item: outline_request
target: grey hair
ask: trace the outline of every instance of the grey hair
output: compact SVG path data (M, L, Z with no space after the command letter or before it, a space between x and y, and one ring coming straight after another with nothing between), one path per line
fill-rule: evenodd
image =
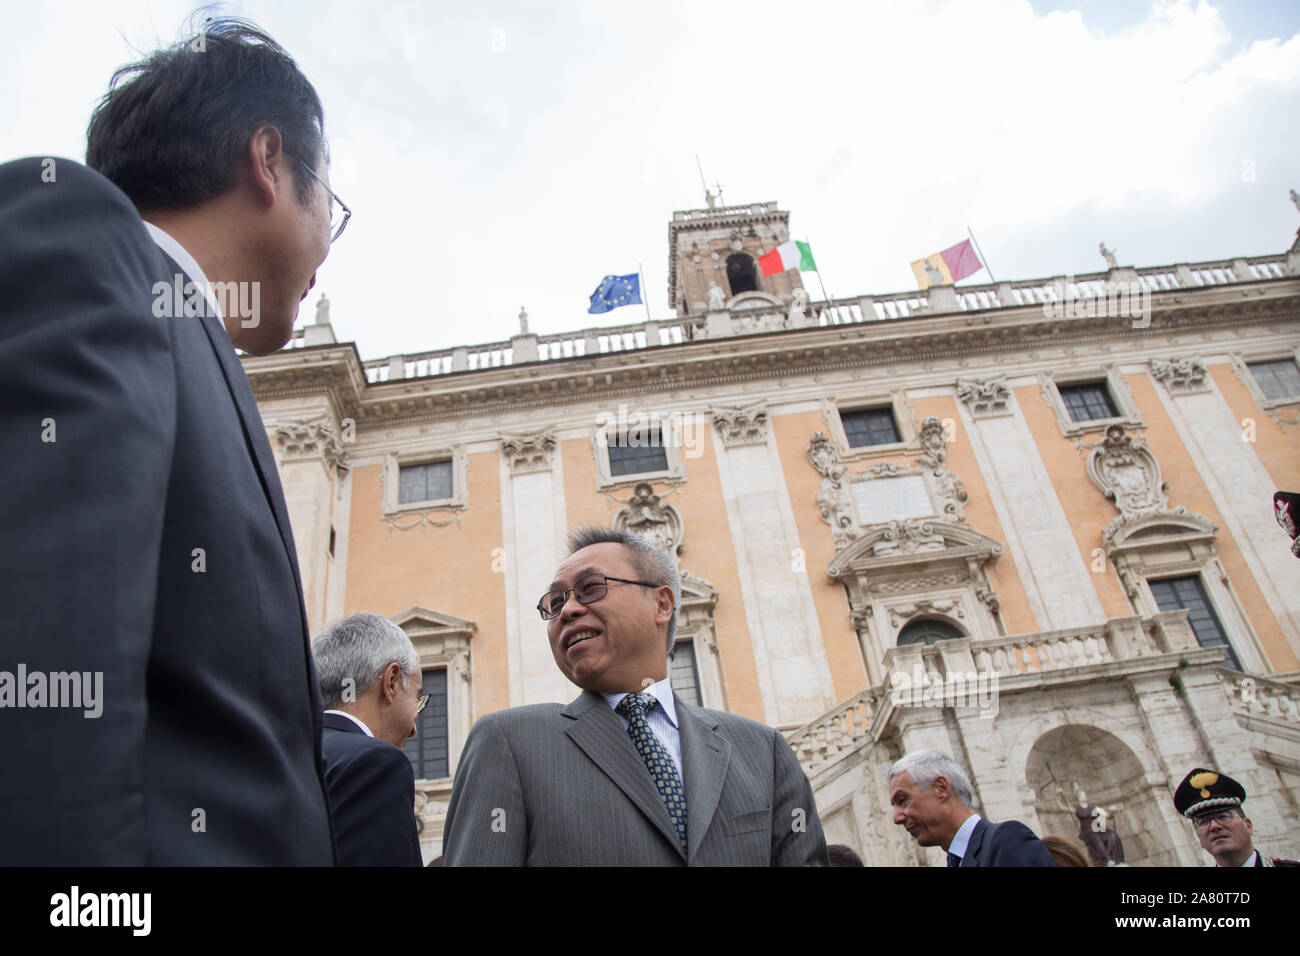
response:
M373 683L392 662L400 665L403 690L407 689L407 676L415 677L419 671L419 660L415 648L403 630L386 617L361 611L335 623L314 640L312 647L324 708L336 709L343 703L346 684L350 680L353 701Z
M913 782L927 789L931 788L936 778L942 776L949 782L958 800L966 807L971 807L973 803L972 787L964 769L953 757L938 750L929 749L911 752L893 764L888 773L889 780L902 773L907 773Z
M569 555L589 546L602 543L615 543L623 545L629 552L629 557L640 578L657 586L671 586L674 600L674 607L668 625L666 654L671 654L675 643L681 604L681 586L680 575L675 560L663 550L644 538L625 530L595 526L583 526L571 531L568 537Z

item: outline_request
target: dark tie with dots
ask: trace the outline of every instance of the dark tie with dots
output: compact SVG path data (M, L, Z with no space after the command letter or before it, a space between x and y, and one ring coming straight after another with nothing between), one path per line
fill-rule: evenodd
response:
M962 857L950 852L947 855L947 867L960 867Z
M683 851L687 848L686 805L680 776L670 754L648 725L646 713L658 703L653 697L640 694L628 694L618 704L617 711L628 719L628 732L638 752L646 764L677 831Z

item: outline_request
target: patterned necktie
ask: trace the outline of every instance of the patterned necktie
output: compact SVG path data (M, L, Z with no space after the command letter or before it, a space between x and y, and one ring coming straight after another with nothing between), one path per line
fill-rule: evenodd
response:
M947 855L947 867L960 867L962 857L950 852Z
M683 850L687 849L686 806L682 783L676 767L670 754L648 725L646 713L658 703L652 696L639 694L628 694L618 704L617 711L628 719L628 732L638 752L646 764L677 831Z

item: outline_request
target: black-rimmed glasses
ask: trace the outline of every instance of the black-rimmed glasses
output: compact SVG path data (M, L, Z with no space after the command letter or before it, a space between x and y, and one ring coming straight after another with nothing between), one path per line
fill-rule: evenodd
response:
M1236 815L1236 809L1226 809L1220 811L1198 815L1192 818L1192 822L1195 829L1200 830L1208 829L1212 823L1217 822L1224 826L1229 825Z
M315 172L305 161L299 159L299 161L307 171L329 194L331 198L331 215L330 219L331 237L331 244L338 239L344 230L351 215L351 210ZM337 204L338 212L334 209Z
M628 583L646 587L657 587L662 586L652 583L619 578L598 573L583 576L571 589L558 589L547 592L538 603L537 608L543 620L550 620L559 615L568 599L568 594L573 594L581 604L586 605L596 602L606 596L609 582Z

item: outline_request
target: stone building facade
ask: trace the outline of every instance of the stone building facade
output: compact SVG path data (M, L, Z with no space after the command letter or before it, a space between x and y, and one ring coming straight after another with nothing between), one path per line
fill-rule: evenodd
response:
M782 728L811 778L828 839L853 846L869 865L943 863L891 823L884 772L904 752L933 745L969 766L982 814L1023 820L1039 833L1077 834L1074 804L1104 807L1132 865L1208 865L1170 795L1189 768L1209 764L1244 782L1260 850L1300 856L1300 566L1272 515L1272 492L1300 489L1300 253L1148 268L1114 267L1095 274L810 302L796 271L763 278L755 259L788 237L787 214L765 203L675 212L670 227L670 295L677 317L372 360L335 339L324 307L281 353L243 359L280 464L312 628L359 609L390 615L415 641L438 703L419 757L418 808L427 858L438 854L452 774L473 720L499 708L576 696L553 663L536 603L565 552L566 529L586 522L630 528L675 552L683 573L683 616L671 673L685 697Z

